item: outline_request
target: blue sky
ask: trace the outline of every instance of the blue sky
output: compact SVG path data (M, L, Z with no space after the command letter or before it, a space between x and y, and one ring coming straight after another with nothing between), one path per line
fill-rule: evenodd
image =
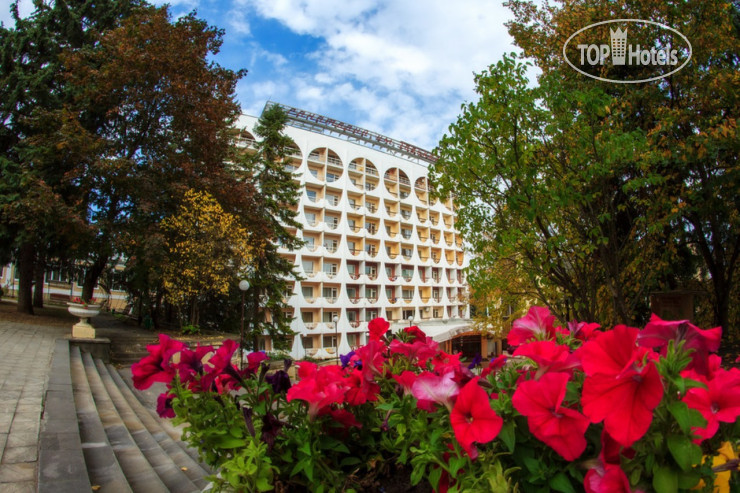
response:
M499 0L200 0L170 0L175 17L196 9L200 17L225 30L223 48L214 59L222 66L250 71L238 86L238 99L245 114L258 115L268 99L348 122L429 149L433 148L459 113L461 104L475 100L473 76L514 49L504 24L512 16ZM9 25L8 0L0 0L0 20ZM30 0L22 0L21 13L29 11Z

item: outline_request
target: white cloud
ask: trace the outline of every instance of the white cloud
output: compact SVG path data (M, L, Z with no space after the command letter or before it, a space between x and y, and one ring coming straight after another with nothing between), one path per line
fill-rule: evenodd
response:
M457 114L461 103L475 99L473 75L499 60L503 53L514 50L504 24L511 16L498 0L445 0L415 1L387 0L378 2L335 0L252 0L252 4L258 15L279 21L294 32L313 36L326 41L311 55L319 70L311 74L295 74L290 83L292 90L284 96L309 110L336 117L331 110L344 112L348 109L356 115L354 123L418 145L433 147Z

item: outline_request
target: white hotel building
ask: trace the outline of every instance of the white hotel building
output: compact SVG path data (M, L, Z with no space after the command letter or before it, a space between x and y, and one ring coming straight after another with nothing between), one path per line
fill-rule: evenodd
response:
M293 283L288 300L294 318L291 327L299 336L294 338L291 356L335 357L335 347L343 354L366 342L367 322L379 316L391 321L395 329L411 324L419 326L438 341L446 341L469 330L468 293L464 273L467 262L462 239L455 227L456 214L452 200L437 201L430 197L426 166L435 158L427 151L342 122L280 104L290 118L284 132L296 143L290 165L301 190L297 220L303 228L293 232L307 243L298 251L283 249L281 253L292 261L303 280ZM256 117L245 116L240 119L242 145L253 146Z

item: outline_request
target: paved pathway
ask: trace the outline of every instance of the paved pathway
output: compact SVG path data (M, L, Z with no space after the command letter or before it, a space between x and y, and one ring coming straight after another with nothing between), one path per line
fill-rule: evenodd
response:
M37 448L44 394L55 340L71 333L71 328L23 324L0 320L0 489L3 493L36 491L38 456Z

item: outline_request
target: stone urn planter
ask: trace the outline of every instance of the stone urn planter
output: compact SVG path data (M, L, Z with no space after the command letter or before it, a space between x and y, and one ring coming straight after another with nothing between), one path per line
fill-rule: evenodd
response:
M69 313L80 318L80 322L79 322L73 326L72 335L73 338L91 339L95 338L95 328L90 324L89 319L99 314L101 306L98 304L87 304L68 302L68 309Z

